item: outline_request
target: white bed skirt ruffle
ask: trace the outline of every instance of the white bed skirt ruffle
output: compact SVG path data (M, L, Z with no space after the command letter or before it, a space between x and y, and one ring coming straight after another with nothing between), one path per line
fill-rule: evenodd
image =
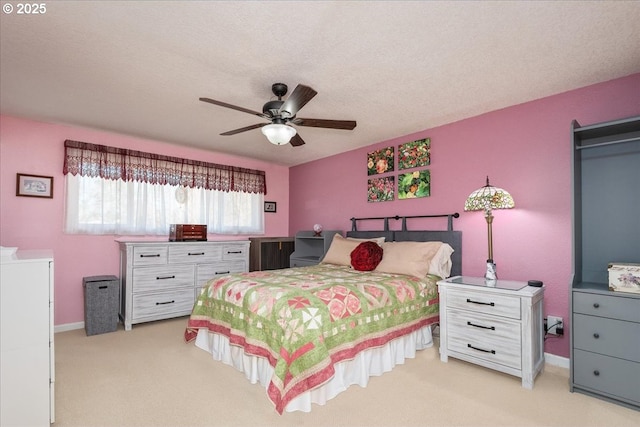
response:
M384 346L365 350L358 354L354 359L341 362L336 364L334 377L324 384L298 396L286 406L285 411L290 412L299 411L310 412L312 403L323 405L328 401L347 389L350 385L357 384L363 387L367 387L369 376L379 376L393 369L398 364L403 364L406 358L414 358L417 350L428 348L433 346L431 327L425 326L419 330L399 338L393 340ZM259 382L266 389L271 379L273 372L273 368L265 358L245 354L241 347L230 345L228 337L203 329L199 329L195 345L211 354L213 359L234 367L245 374L246 378L254 384Z

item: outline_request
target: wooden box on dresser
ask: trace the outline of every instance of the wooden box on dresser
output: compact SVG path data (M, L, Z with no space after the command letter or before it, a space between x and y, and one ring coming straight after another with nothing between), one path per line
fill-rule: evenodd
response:
M575 120L572 124L572 161L573 271L570 289L570 390L586 394L636 409L640 409L640 295L609 290L608 264L612 262L640 263L640 116L610 122L581 127Z
M211 278L238 272L247 272L249 264L249 241L173 242L141 242L119 241L120 249L120 270L121 296L120 317L124 323L125 330L130 330L133 324L188 315L191 313L196 297L205 283Z
M47 426L55 421L55 362L54 339L54 263L52 251L47 250L23 250L9 256L3 256L1 260L0 306L0 426Z
M440 313L440 357L442 362L447 362L449 356L519 377L524 388L532 389L536 375L544 369L543 287L532 287L523 282L501 280L491 283L482 278L463 276L457 276L438 282Z

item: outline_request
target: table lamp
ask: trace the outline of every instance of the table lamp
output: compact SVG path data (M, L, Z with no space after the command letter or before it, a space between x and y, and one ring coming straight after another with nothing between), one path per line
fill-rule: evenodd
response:
M485 275L485 279L489 281L493 281L497 280L496 265L493 258L492 229L493 216L492 209L509 209L515 206L513 198L506 190L489 185L489 178L487 175L486 185L475 191L469 195L465 203L464 211L474 211L483 210L485 214L485 218L487 223L488 235L488 250L487 269Z

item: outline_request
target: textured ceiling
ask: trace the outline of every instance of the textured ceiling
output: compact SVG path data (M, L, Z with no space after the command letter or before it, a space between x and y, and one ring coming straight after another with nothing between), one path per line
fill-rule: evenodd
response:
M470 1L356 1L245 1L48 1L44 15L18 15L15 1L13 13L1 13L0 40L0 107L3 114L105 130L290 165L294 165L564 91L640 72L640 2L634 1ZM208 97L258 111L272 97L271 84L284 81L292 89L299 83L313 87L319 94L300 111L300 117L357 120L357 127L352 131L298 127L298 131L307 144L300 147L270 145L258 129L231 136L219 136L223 132L264 121L259 117L197 101L199 97Z

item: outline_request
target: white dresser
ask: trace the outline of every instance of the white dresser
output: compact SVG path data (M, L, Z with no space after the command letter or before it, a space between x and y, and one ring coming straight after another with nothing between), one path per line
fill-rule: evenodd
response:
M120 270L121 294L120 317L124 321L125 330L130 330L133 324L187 315L191 313L195 300L202 286L211 278L231 273L248 271L250 241L171 242L135 242L119 241L120 249Z
M449 356L522 378L522 386L528 389L533 388L534 378L544 367L543 287L529 287L525 282L499 280L488 285L484 278L457 276L438 282L440 310L440 357L442 362L447 362Z
M54 401L55 362L54 355L54 265L52 252L48 250L24 250L7 257L1 257L0 306L0 426L47 426L55 420Z

